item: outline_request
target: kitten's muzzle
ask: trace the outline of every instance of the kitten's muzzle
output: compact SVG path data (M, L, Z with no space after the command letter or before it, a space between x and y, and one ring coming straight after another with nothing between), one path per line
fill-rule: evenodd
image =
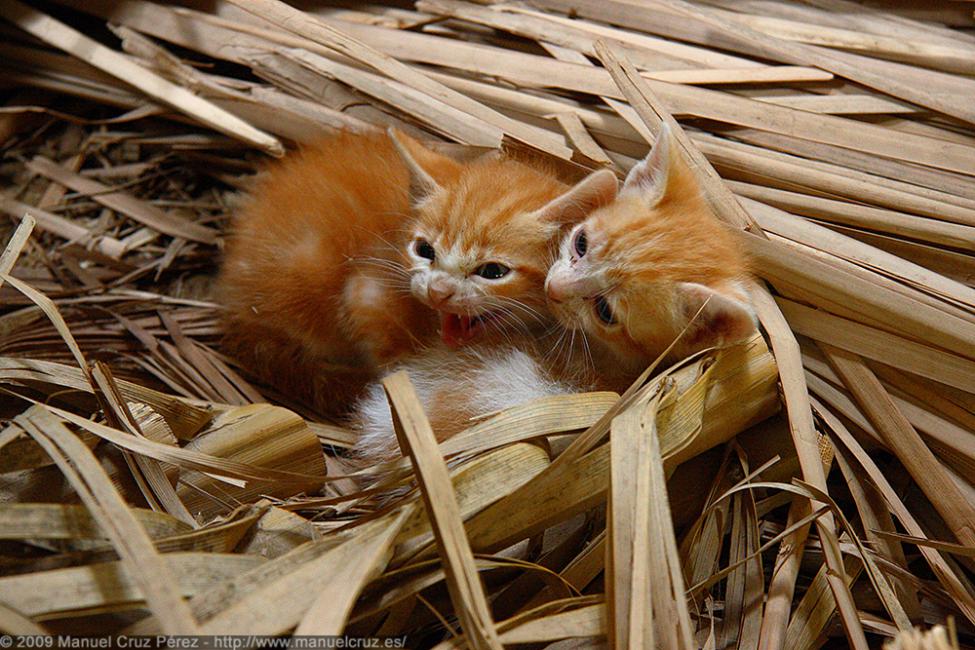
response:
M427 296L432 307L439 309L456 293L453 287L436 286L432 285L427 288Z
M554 303L558 304L562 302L564 298L563 294L559 289L558 283L553 283L550 277L545 280L544 289L547 299Z
M559 275L550 275L545 281L545 290L547 298L553 303L558 304L574 299L588 299L601 293L599 283L587 278L566 278Z
M576 283L570 280L567 281L563 279L555 277L551 277L546 280L545 287L546 296L552 303L559 304L578 296Z

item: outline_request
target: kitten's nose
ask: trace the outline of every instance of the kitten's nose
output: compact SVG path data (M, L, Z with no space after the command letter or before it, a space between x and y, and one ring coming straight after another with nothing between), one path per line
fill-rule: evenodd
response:
M577 299L584 299L596 296L606 290L602 282L595 278L583 276L582 277L570 275L554 274L546 280L545 289L548 299L556 304Z
M556 281L547 281L545 284L546 295L551 302L558 304L564 301L568 296L564 286L560 283Z
M427 292L429 300L435 307L439 307L441 305L454 295L455 292L453 288L440 285L430 285Z

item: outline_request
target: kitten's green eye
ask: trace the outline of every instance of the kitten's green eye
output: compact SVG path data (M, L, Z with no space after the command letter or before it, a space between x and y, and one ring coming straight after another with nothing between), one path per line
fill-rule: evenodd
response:
M417 255L432 261L434 260L436 256L434 247L430 243L423 239L418 239L414 245L414 249Z
M485 279L492 280L497 280L507 275L511 271L508 267L502 264L495 262L490 262L480 266L475 270L475 274Z
M594 308L596 314L600 321L607 325L614 325L617 321L614 313L607 300L604 297L600 296L595 299Z

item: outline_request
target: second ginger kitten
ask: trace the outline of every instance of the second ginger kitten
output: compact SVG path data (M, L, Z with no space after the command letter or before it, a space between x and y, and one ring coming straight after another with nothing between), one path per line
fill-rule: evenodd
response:
M713 213L694 174L678 152L669 129L665 125L649 155L631 169L615 201L592 212L563 239L559 255L545 279L551 310L566 329L580 330L610 355L611 363L624 364L632 373L639 373L676 341L670 357L675 360L707 347L732 345L748 339L755 332L757 322L747 291L748 274L745 254Z

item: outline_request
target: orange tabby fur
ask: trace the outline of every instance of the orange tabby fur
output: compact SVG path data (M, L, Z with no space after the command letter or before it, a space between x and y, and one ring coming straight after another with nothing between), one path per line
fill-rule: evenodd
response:
M492 315L482 333L508 336L506 329L547 325L543 286L549 251L564 222L581 219L588 207L606 203L615 196L616 179L598 172L571 189L550 175L513 160L486 157L464 164L434 152L405 136L345 134L333 136L271 165L237 218L220 277L220 296L227 308L225 325L228 347L238 358L294 392L334 364L372 369L400 360L436 340L438 318L472 338L474 317ZM511 271L499 280L486 280L473 273L488 261L502 264ZM415 252L421 236L439 251L435 260L428 260Z
M668 129L663 129L658 142L646 159L633 168L615 202L596 211L568 234L561 244L559 260L551 267L546 284L553 311L566 327L583 329L594 343L601 343L615 359L635 371L641 370L661 354L688 327L673 351L672 358L680 358L705 347L734 344L750 337L756 328L745 285L748 267L742 252L708 206L695 177L677 152Z
M521 339L508 348L474 346L452 360L440 358L435 350L401 365L412 377L438 439L444 440L472 425L471 419L536 398L597 388L622 391L687 328L671 356L674 360L705 347L738 343L754 334L755 323L746 292L747 264L740 250L707 205L695 177L674 150L666 129L657 148L632 170L615 202L595 210L563 239L558 260L552 265L545 283L552 310L567 330L557 344L564 344L555 356L543 353L550 343ZM395 458L399 453L382 389L375 384L357 404L352 423L361 433L356 456L364 464ZM607 324L600 319L598 304L602 299L615 322ZM581 231L587 238L585 254L579 255L574 246ZM590 343L571 333L582 329Z
M399 350L412 346L411 333L431 331L434 316L408 295L389 291L386 314L374 314L368 301L356 300L358 292L369 291L362 278L373 273L373 269L352 263L357 255L367 254L394 261L399 252L378 237L396 230L408 219L408 173L387 136L341 134L289 156L267 168L238 217L226 253L220 281L222 299L228 310L228 338L244 337L271 345L276 338L296 343L310 354L340 364L354 364L374 355L376 359L394 358ZM456 168L445 165L442 174L456 174Z

